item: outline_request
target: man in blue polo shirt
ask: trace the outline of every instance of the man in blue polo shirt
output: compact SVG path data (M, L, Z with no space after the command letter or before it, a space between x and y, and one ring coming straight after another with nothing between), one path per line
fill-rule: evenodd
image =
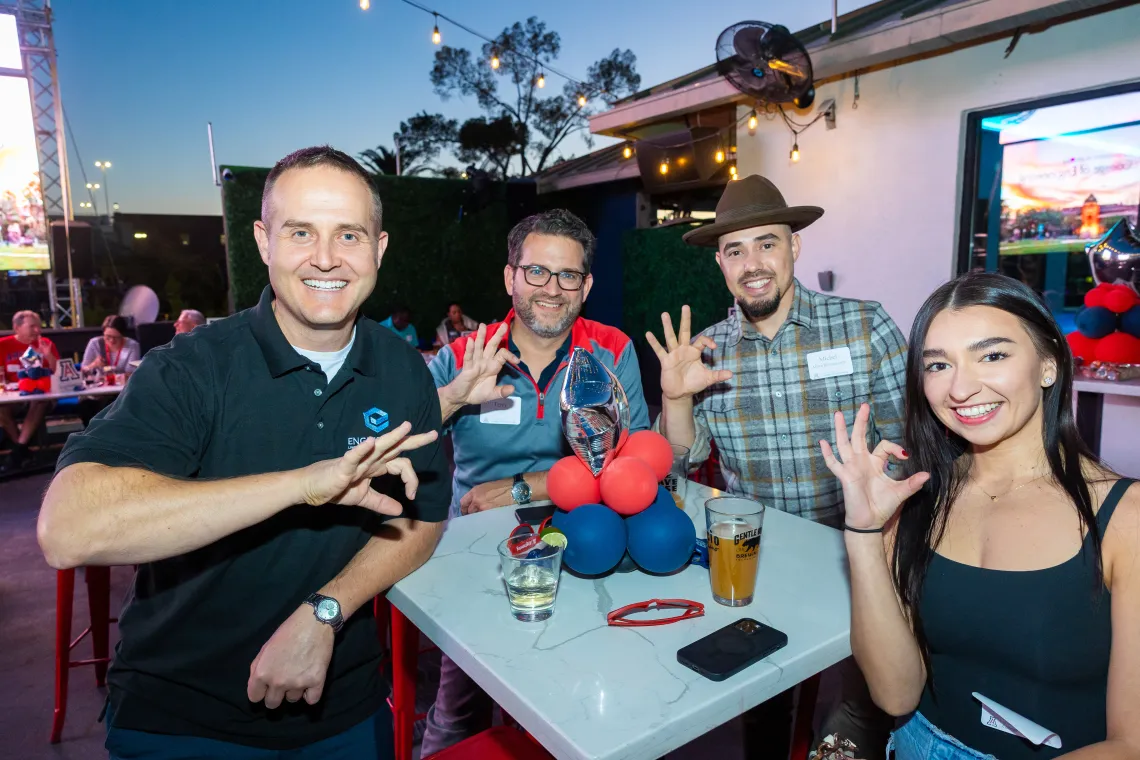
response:
M584 347L615 373L627 393L631 414L631 431L648 430L649 422L634 345L622 331L579 317L593 282L590 271L596 240L584 223L568 211L556 209L523 219L510 233L504 283L514 305L502 323L479 328L475 335L462 337L441 350L429 367L438 389L445 434L452 435L455 461L451 516L547 499L546 473L554 463L571 452L562 432L558 400L571 348ZM421 750L426 757L490 725L490 700L447 656L443 656L438 696L429 716Z

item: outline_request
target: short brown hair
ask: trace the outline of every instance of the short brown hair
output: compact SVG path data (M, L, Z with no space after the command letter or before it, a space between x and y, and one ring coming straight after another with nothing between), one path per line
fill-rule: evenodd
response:
M529 234L538 234L565 237L579 243L583 250L585 274L589 274L596 245L596 238L582 220L568 210L557 208L527 217L517 224L510 232L508 238L508 264L516 268L521 261L522 246Z
M354 159L346 153L325 145L304 148L287 155L276 163L267 176L263 191L261 216L263 223L268 218L270 194L277 180L284 172L293 169L302 169L326 166L342 170L361 179L369 189L373 203L372 220L377 230L382 229L382 202L378 191L373 182L372 176Z

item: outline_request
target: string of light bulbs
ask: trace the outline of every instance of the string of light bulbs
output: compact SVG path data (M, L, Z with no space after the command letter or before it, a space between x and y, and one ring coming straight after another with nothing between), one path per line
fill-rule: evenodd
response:
M779 114L793 135L793 146L790 153L790 160L793 162L798 162L800 158L800 152L798 144L798 136L807 129L823 118L827 115L827 111L821 111L810 121L805 124L800 124L791 119L785 111L781 104L778 108Z
M544 88L546 83L545 72L549 71L577 87L577 104L583 108L588 102L587 94L590 89L585 83L535 57L516 50L500 51L495 40L481 33L467 25L455 19L412 0L400 0L405 4L431 15L434 21L431 39L433 44L439 45L443 42L439 26L440 19L445 21L492 46L489 62L491 68L497 70L501 66L500 52L509 52L534 64L539 71L534 84L539 88ZM369 10L372 0L358 0L361 10Z
M696 148L696 144L710 140L718 139L718 146L712 157L719 164L728 160L728 154L736 150L731 146L726 146L726 137L732 129L739 126L747 119L750 133L755 132L757 111L753 111L738 118L730 125L719 129L714 133L695 138L692 138L669 145L663 145L653 142L655 148L667 150L690 146ZM658 172L663 175L667 175L670 171L672 162L670 158L666 157L658 164ZM622 157L627 160L633 157L634 153L633 142L627 141L622 148ZM735 161L728 166L730 177L733 181L738 178Z

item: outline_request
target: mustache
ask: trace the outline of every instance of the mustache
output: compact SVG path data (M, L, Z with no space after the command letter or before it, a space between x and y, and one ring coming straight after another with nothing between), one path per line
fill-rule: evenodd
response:
M742 285L746 282L754 279L763 278L767 278L776 279L776 275L774 272L770 272L757 270L758 271L749 272L744 274L738 278L738 284Z

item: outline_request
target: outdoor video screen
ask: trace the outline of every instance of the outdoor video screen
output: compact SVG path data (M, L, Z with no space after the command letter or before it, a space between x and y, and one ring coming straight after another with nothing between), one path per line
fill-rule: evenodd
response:
M45 270L51 268L39 172L38 156L35 139L28 83L24 77L0 76L0 147L0 270Z
M1001 181L1001 228L1000 251L1001 256L1050 253L1082 253L1089 242L1100 237L1122 216L1136 222L1140 200L1140 124L1131 124L1061 135L1004 145Z

